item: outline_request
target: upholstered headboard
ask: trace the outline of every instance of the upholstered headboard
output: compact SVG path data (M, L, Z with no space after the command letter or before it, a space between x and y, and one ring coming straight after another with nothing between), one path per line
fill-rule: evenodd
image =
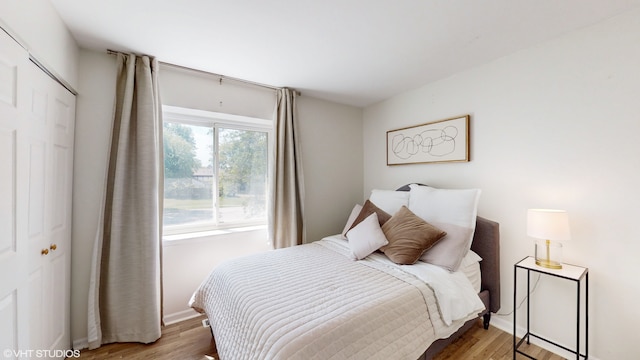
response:
M478 216L476 220L476 227L473 242L471 248L476 253L483 259L480 263L482 281L481 290L489 290L490 298L490 302L489 311L496 313L500 308L500 236L498 223Z
M476 220L476 227L472 244L471 249L479 255L483 259L480 263L482 280L481 285L481 292L487 290L489 293L489 311L496 313L500 308L500 239L499 224L491 220L478 216ZM397 189L397 191L410 191L409 185L405 185ZM418 185L427 186L422 184Z

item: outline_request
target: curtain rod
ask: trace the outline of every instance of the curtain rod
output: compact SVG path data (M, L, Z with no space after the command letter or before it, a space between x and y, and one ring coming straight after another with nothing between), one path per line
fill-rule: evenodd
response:
M283 88L264 84L242 79L219 74L214 73L206 71L187 67L175 64L160 61L158 62L162 65L173 67L179 69L191 71L200 73L205 74L210 76L219 77L220 81L224 80L228 80L243 83L254 86L268 89L277 91ZM108 49L107 52L109 54L114 55L119 53L126 54L126 53ZM301 95L300 91L294 90L297 94L297 95Z

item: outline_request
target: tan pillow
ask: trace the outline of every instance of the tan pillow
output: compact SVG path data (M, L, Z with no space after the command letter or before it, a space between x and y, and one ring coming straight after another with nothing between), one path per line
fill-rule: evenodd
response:
M424 252L430 248L437 242L447 234L445 232L426 222L409 210L406 206L402 206L401 209L382 225L382 230L390 244L380 248L389 259L398 264L414 264L421 256Z
M362 209L357 217L352 224L350 229L352 229L365 219L371 214L376 213L378 218L378 221L381 227L387 220L391 219L391 215L390 215L378 207L370 201L366 200L362 207Z

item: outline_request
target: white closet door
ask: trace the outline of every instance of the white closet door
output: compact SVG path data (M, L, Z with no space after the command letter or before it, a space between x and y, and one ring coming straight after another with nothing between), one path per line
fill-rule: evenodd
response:
M28 190L25 182L26 176L26 160L27 102L27 87L30 63L26 52L0 29L0 351L3 351L3 357L8 359L19 358L14 351L20 349L29 349L29 328L23 325L28 322L29 311L28 302L28 248L26 240Z
M43 248L49 247L50 252L42 266L49 267L50 283L52 290L49 297L45 297L44 306L52 314L48 318L49 322L48 327L47 347L51 349L66 350L71 349L70 312L71 242L72 195L74 130L75 120L75 96L55 81L42 73L37 72L49 82L50 117L51 121L48 158L51 165L47 173L46 196L50 201L47 208L50 218L48 224L48 238L45 242Z
M29 265L28 274L30 303L29 307L30 349L67 350L71 348L70 333L70 273L71 195L73 156L73 136L75 112L75 97L34 65L31 65L31 78L28 86L29 92L27 99L29 107L28 122L28 176L26 180L29 189L28 214L28 231Z
M16 349L16 354L2 353L6 357L26 356L23 351L41 351L39 358L46 358L50 355L65 355L63 350L71 349L70 332L70 251L74 120L75 116L75 97L31 62L23 49L1 33L3 57L15 57L4 62L11 71L3 69L3 61L0 55L0 81L6 89L0 89L0 100L10 105L2 105L0 125L0 222L0 269L3 275L0 290L0 349ZM6 77L15 80L14 85L4 86ZM15 56L8 52L4 48L15 48ZM7 96L12 88L17 95ZM4 274L12 273L11 282Z

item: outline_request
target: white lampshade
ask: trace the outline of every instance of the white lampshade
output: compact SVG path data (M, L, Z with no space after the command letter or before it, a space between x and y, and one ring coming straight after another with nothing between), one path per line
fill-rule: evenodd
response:
M563 210L543 209L528 209L527 216L527 234L533 238L556 241L565 241L571 239L570 230L567 211Z

